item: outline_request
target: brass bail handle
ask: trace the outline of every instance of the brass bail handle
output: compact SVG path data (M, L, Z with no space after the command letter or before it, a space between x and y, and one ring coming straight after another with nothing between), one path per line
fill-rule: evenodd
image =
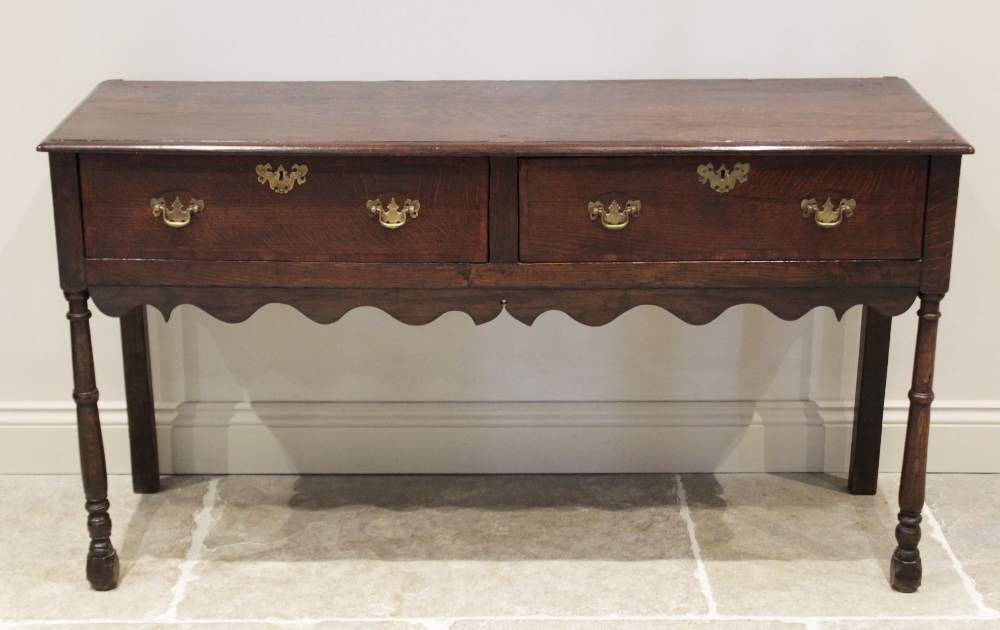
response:
M821 208L815 198L802 200L801 205L804 218L814 217L816 225L823 228L832 228L840 225L845 218L852 217L856 204L855 199L841 199L838 205L834 206L832 199L828 197Z
M157 217L162 216L165 223L170 227L179 228L187 226L191 221L193 217L200 217L204 208L204 201L192 198L186 206L181 202L180 197L176 197L172 204L168 206L164 198L154 198L150 200L150 205L153 215Z
M387 206L383 207L381 202L378 198L365 202L371 218L377 218L380 225L385 228L390 229L396 229L401 227L406 224L408 218L416 219L418 215L421 203L417 200L406 199L402 207L398 206L393 197Z
M601 201L597 201L588 203L588 210L591 221L600 218L602 226L610 230L619 230L624 228L628 225L631 218L638 218L642 205L640 200L627 200L624 210L615 199L611 203L606 209Z

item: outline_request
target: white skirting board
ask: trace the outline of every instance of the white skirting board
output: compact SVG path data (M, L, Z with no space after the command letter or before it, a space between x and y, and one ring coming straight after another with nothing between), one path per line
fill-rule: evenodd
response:
M165 474L504 473L665 472L846 472L849 460L853 401L815 402L724 402L370 403L188 403L157 408L160 469ZM0 407L0 474L51 474L79 472L74 411L71 404L8 403ZM933 405L928 469L933 472L1000 472L1000 401L939 401ZM127 425L124 403L100 405L109 473L130 472ZM881 456L882 471L900 470L907 406L901 401L890 401L886 408Z

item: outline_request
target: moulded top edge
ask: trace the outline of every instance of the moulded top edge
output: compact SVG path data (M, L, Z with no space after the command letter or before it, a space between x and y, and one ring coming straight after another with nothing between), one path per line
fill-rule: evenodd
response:
M737 153L824 154L974 154L974 148L969 144L958 142L911 142L786 144L770 143L698 145L561 143L546 144L512 143L451 144L439 143L368 143L334 145L314 143L269 143L167 142L155 143L55 140L48 140L36 147L40 152L87 153L210 153L224 154L287 153L346 155L417 156L421 155L480 156L601 156L721 154Z

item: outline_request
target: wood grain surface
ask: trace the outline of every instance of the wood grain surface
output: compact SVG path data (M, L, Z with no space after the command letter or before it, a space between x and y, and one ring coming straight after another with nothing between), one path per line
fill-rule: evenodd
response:
M175 286L180 282L186 286L213 287L363 288L477 289L656 288L899 287L919 287L921 265L920 261L840 261L597 263L467 264L395 263L390 266L374 263L323 263L88 259L86 269L91 285Z
M82 214L80 204L78 164L76 154L50 154L49 159L60 283L63 292L77 292L84 291L87 285L85 266Z
M928 163L926 156L762 156L753 154L656 158L554 158L521 160L520 197L520 259L525 262L739 260L920 259ZM814 198L821 206L829 197L835 205L845 198L857 201L853 215L834 228L822 228L802 212L801 201ZM588 202L601 201L606 209L614 200L623 207L628 199L642 201L640 214L621 230L608 230L589 216ZM724 194L699 181L698 166L704 164L733 168L738 161L751 165L747 180Z
M959 156L932 156L930 166L925 227L921 292L929 294L944 294L949 288L955 225L957 212L961 159Z
M267 152L280 145L286 151L372 154L561 155L757 151L967 153L972 149L902 78L648 81L350 82L104 82L39 148L46 151L176 151Z
M518 159L513 157L491 157L490 164L489 244L490 252L489 258L491 263L509 263L518 261Z

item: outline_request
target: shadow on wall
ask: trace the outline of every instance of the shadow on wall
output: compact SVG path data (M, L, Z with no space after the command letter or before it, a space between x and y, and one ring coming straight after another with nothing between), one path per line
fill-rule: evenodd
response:
M578 323L559 311L547 312L528 328L505 314L478 328L463 313L449 312L427 326L402 325L383 312L367 307L355 309L334 325L318 326L287 305L268 305L240 325L222 324L195 307L179 307L168 324L153 316L156 389L182 381L181 401L251 402L270 401L656 401L817 400L853 398L855 343L861 308L852 308L841 325L828 308L814 310L796 322L786 322L755 305L732 308L707 326L691 326L654 306L637 307L604 327L591 328Z
M355 309L333 326L318 326L288 306L270 305L239 325L223 324L193 307L179 307L168 325L153 326L155 376L188 401L224 403L232 412L186 407L167 435L175 471L232 472L528 472L703 471L739 469L745 442L761 453L764 470L824 470L828 450L843 440L829 433L815 404L802 406L794 426L771 426L750 407L722 420L725 427L706 427L712 420L654 419L638 430L631 409L607 407L614 401L724 401L840 399L853 388L853 365L845 371L845 345L861 309L854 308L842 325L827 308L813 311L796 322L784 322L757 305L730 309L709 326L690 326L656 307L639 307L599 329L578 324L559 312L546 313L530 328L505 315L478 328L462 313L448 313L426 327L409 327L372 308ZM520 429L499 418L503 431L467 421L413 422L403 413L393 430L381 431L367 420L346 427L339 417L302 426L268 408L270 402L341 402L355 400L384 402L495 401L605 402L596 425L591 413L575 424L549 424L550 416L539 417ZM259 469L247 461L247 451L262 452L275 464ZM800 451L805 443L805 456L789 468L788 450ZM338 410L316 405L318 415Z

